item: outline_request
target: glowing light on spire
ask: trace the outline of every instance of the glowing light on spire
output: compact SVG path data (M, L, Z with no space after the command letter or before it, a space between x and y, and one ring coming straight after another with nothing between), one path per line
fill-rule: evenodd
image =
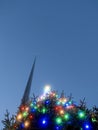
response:
M51 92L51 87L48 85L46 85L44 89L44 94L47 94Z

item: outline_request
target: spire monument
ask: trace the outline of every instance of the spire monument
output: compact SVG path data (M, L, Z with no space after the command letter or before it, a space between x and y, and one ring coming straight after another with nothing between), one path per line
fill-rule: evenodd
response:
M31 88L32 82L34 71L36 59L35 57L34 62L29 76L25 90L21 101L21 105L27 104L29 100L29 97Z

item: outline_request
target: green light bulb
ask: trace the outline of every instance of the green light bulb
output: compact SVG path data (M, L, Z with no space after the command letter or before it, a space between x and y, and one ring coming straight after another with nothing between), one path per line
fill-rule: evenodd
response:
M57 105L60 105L60 101L57 101Z
M64 118L66 121L70 119L68 118L70 118L68 113L67 112L64 116Z
M59 117L56 118L56 122L59 126L62 122L62 119Z
M33 107L34 106L32 102L30 105L30 107Z
M70 106L72 103L72 101L69 101Z
M27 117L28 113L27 112L23 112L23 117Z
M37 106L34 106L34 109L37 109Z
M92 122L96 122L98 121L94 118L92 118Z
M85 118L85 112L81 111L78 113L79 118L81 119Z
M46 113L46 108L43 108L42 111L43 114Z

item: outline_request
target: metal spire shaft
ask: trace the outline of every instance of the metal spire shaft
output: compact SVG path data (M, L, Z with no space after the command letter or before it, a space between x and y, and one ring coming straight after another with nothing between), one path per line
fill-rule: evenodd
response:
M31 71L29 77L25 90L22 98L21 104L25 104L28 103L29 99L29 98L31 87L33 75L35 66L36 58L35 58Z

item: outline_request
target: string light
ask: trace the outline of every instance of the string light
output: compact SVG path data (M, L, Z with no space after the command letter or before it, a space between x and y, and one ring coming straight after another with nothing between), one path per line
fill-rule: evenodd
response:
M78 115L80 119L84 119L85 117L85 112L83 111L79 111Z
M98 121L94 118L92 118L92 122L96 122Z
M29 105L23 105L19 107L19 111L16 117L17 122L15 122L16 124L14 126L15 130L19 127L19 130L26 129L28 129L37 121L35 120L39 121L39 126L41 127L45 127L46 130L48 128L46 127L50 124L49 123L53 125L53 130L55 126L55 129L57 130L61 130L63 129L63 125L67 126L70 122L70 125L73 124L74 118L73 120L73 116L77 122L82 122L80 123L79 123L81 130L87 129L88 130L91 128L91 124L86 121L90 119L89 118L86 113L86 111L84 111L77 107L76 106L73 102L72 100L68 100L67 98L59 98L55 91L51 91L51 90L50 86L46 86L44 91L44 95L43 95L39 97L35 100L29 103L27 104ZM91 118L91 123L96 122L97 122L96 118L94 117ZM82 123L84 123L83 127L82 124ZM49 121L48 119L49 117ZM51 121L50 119L51 117Z
M30 124L30 122L29 121L25 121L24 124L25 127L28 128Z
M43 108L42 111L43 114L46 113L46 108Z
M24 113L23 111L23 117L27 117L28 115L29 114L25 111Z
M59 126L62 122L62 121L61 117L58 117L56 118L56 122Z
M63 115L64 114L64 110L60 110L60 114Z
M42 124L46 124L46 120L44 118L42 121Z
M67 122L68 121L70 117L68 113L67 112L64 116L64 118Z
M29 111L29 107L26 107L25 110L26 111L28 112Z
M85 129L90 129L90 128L89 124L85 124Z
M22 119L22 114L20 113L18 114L16 119L19 121Z

